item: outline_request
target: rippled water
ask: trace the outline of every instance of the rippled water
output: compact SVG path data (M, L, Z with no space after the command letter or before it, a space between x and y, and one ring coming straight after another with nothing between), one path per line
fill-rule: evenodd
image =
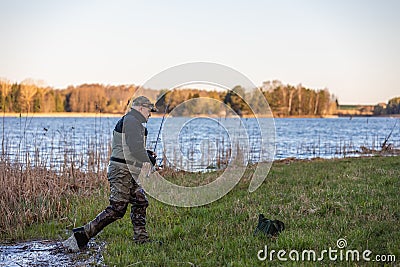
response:
M161 159L163 155L168 159L168 163L185 169L209 167L218 163L234 151L238 149L244 154L246 162L256 162L261 160L280 159L292 157L299 158L312 158L317 157L328 158L348 156L357 156L362 146L371 149L379 149L392 130L389 142L393 148L400 148L400 122L396 124L399 119L379 117L360 117L358 118L331 118L327 119L310 118L259 119L251 119L215 118L211 119L201 118L167 118L157 144L157 153ZM85 169L93 167L99 167L98 164L107 164L110 150L112 131L119 118L98 116L93 118L8 118L0 119L2 125L0 129L5 151L10 158L26 161L26 153L29 153L30 164L39 161L47 166L57 166L66 162L74 162L77 166ZM162 118L150 118L147 125L149 132L147 145L150 150L154 148Z

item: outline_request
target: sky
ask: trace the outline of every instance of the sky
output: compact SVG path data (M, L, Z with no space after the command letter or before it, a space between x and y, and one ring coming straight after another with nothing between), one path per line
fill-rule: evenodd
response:
M369 1L340 0L332 1L305 0L301 1L234 1L219 1L215 0L189 1L170 0L166 1L109 1L71 0L67 1L39 0L32 1L12 0L0 0L0 76L14 82L20 82L28 78L44 81L48 85L58 89L85 83L120 84L143 84L154 75L170 67L189 62L212 62L228 66L247 76L257 86L268 80L281 80L284 84L301 85L314 89L327 89L337 97L340 104L375 104L400 95L400 0Z

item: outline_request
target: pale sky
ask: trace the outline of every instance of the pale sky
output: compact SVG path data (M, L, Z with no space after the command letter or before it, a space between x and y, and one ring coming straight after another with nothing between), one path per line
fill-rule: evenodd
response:
M86 83L121 84L143 84L154 75L170 67L189 62L203 61L223 64L244 74L259 87L263 81L276 79L293 85L302 84L307 87L317 89L327 88L338 97L340 104L377 104L400 94L400 1L325 1L321 0L287 1L213 1L209 0L195 1L118 1L108 1L0 0L0 77L7 78L13 82L20 82L27 78L43 80L50 86L59 88Z

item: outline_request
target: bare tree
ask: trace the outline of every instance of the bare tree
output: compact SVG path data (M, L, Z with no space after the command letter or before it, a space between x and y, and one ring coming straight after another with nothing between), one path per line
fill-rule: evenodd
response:
M297 87L298 101L298 115L302 115L302 86L300 83Z
M288 85L289 95L288 110L288 115L291 115L292 108L292 104L293 96L295 92L295 89L293 87L289 86Z
M319 92L317 92L316 95L315 107L314 111L314 115L316 115L318 110L319 100Z
M313 108L313 99L314 93L311 91L306 91L309 96L309 103L308 107L307 114L312 114Z
M38 89L35 83L32 79L27 79L22 82L21 83L21 94L22 106L24 106L25 107L27 112L30 112L31 108L31 103L33 99L33 98L37 92Z
M9 93L11 89L12 85L10 81L6 79L0 78L0 85L2 98L3 97L5 98Z
M6 79L0 79L0 83L1 101L1 107L4 113L5 112L6 112L7 107L6 106L7 103L6 102L7 100L6 99L9 94L11 90L12 85L10 81Z

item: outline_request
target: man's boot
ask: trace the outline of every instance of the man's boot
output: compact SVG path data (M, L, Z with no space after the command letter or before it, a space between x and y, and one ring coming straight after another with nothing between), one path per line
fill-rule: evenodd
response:
M162 241L154 239L150 239L146 230L144 227L135 227L134 225L134 237L133 239L136 244L137 244L155 243L161 246L163 243Z
M145 228L146 227L138 227L134 226L134 237L133 239L135 243L139 243L140 244L145 243L150 241L148 234Z
M133 238L136 243L145 243L149 241L149 236L145 226L146 224L146 207L138 207L132 206L131 215L130 213L131 221L133 226L134 234L134 238Z
M139 189L135 191L133 195L133 199L130 216L133 227L134 233L134 238L133 238L136 243L145 243L149 241L149 237L145 227L146 225L146 210L149 204L145 193L143 189L139 187Z
M122 202L118 202L110 201L110 205L103 211L97 215L95 219L85 225L85 226L73 229L74 235L80 249L85 248L90 238L95 236L105 227L111 223L123 217L126 211L128 203Z
M84 227L80 227L78 228L74 228L73 230L73 234L78 245L79 249L84 249L89 241L89 239L85 232Z

